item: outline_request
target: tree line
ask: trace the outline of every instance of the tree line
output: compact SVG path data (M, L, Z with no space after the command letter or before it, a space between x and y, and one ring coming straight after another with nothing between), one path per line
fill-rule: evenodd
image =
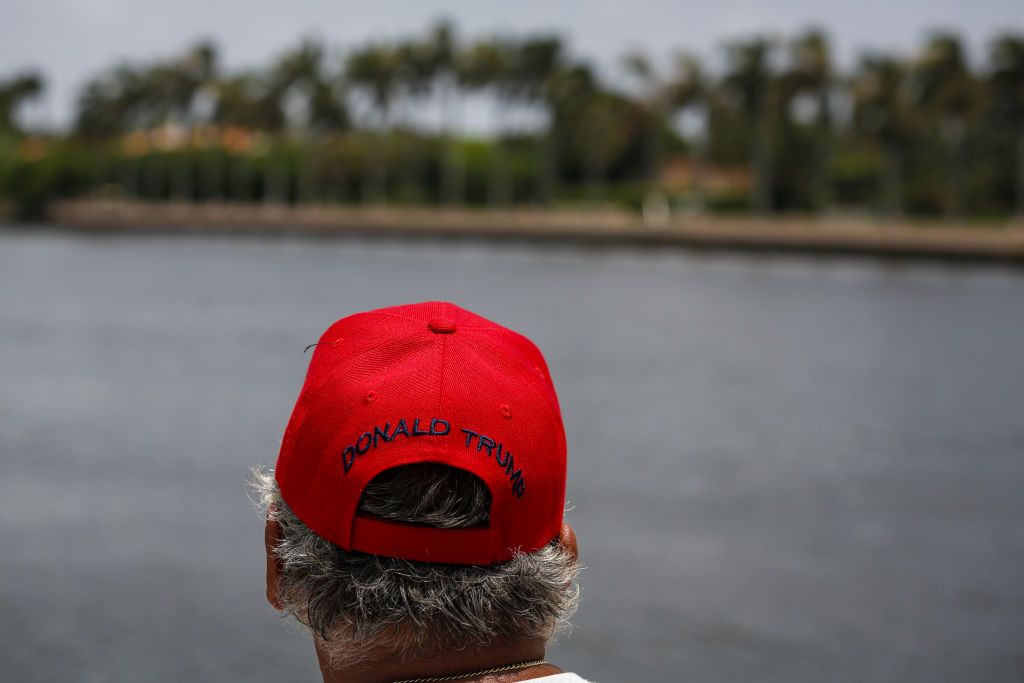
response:
M308 39L259 70L225 70L214 44L200 43L171 58L144 64L123 63L97 75L80 90L71 131L43 137L18 128L18 109L45 90L41 75L20 73L0 82L0 192L38 202L57 196L105 191L151 199L267 201L340 201L510 205L576 202L639 205L652 195L686 210L774 212L872 211L884 215L997 216L1024 212L1024 34L995 36L975 66L956 34L935 33L909 55L868 53L846 71L836 66L827 33L814 29L783 39L756 36L726 43L712 64L684 51L656 58L637 52L621 59L622 77L611 81L552 34L465 39L445 21L411 37L371 43L340 52ZM493 116L491 136L467 136L460 123L472 101L489 103ZM426 126L425 110L440 112L438 125Z

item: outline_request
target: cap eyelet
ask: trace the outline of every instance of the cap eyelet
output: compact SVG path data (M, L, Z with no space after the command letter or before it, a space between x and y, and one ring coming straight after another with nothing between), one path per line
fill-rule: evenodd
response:
M501 412L503 416L507 419L512 419L512 413L510 407L506 404L501 404Z
M372 403L375 399L377 394L373 391L371 391L366 394L365 399L364 399L367 404Z

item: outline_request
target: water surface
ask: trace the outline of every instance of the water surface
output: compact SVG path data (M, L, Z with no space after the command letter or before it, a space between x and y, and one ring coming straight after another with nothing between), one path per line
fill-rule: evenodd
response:
M551 651L551 659L598 681L1021 681L1024 666L1024 274L1010 270L761 256L693 255L681 251L435 241L79 236L50 232L0 231L0 664L11 681L313 681L319 678L308 637L283 627L262 600L262 522L242 484L252 463L271 463L310 356L301 353L332 320L358 310L425 299L450 299L529 335L545 350L561 398L570 447L569 491L584 563L583 599L574 634Z

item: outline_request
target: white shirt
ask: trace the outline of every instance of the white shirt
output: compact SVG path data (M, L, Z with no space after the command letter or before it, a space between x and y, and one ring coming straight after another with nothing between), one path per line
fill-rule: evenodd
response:
M549 683L590 683L576 674L569 672L564 672L562 673L538 678L533 680L542 681L546 681Z

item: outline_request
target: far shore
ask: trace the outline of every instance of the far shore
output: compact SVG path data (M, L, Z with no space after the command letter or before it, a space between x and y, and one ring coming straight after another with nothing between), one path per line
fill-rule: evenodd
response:
M453 208L356 207L231 204L153 203L115 200L80 200L57 202L49 209L49 222L56 227L77 231L242 234L372 235L453 236L623 244L674 245L684 248L864 255L1003 262L1024 265L1024 223L962 225L877 220L866 217L814 217L792 216L773 218L698 216L677 218L652 224L635 214L615 210L583 211L528 209L496 210Z

